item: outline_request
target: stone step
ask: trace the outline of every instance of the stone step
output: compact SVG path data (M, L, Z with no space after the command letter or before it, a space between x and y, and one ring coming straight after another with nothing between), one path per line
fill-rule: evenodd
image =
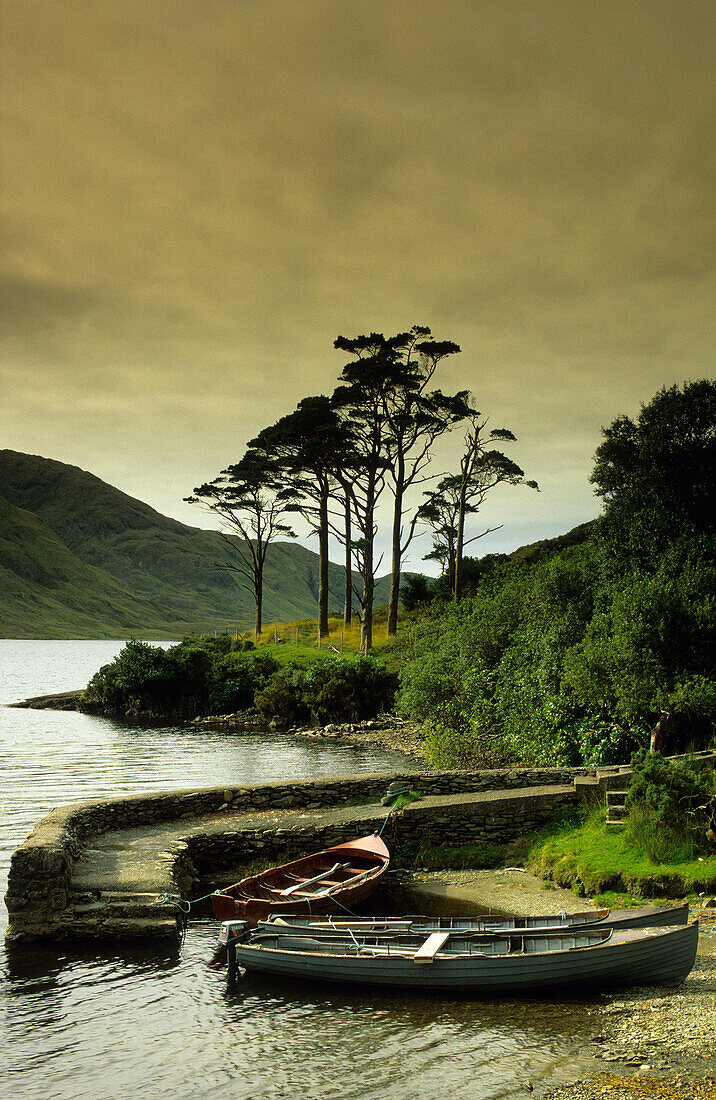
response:
M600 789L599 782L597 778L593 776L577 776L574 780L574 787L576 792L580 794L586 794L595 792L599 793Z
M74 917L79 919L90 918L97 920L112 919L116 918L145 919L151 920L164 919L173 919L181 910L176 906L166 903L162 903L156 898L143 902L134 901L129 897L112 901L102 898L88 902L76 902L74 898L70 897L70 904Z
M600 787L604 790L622 790L629 785L629 781L631 777L631 770L627 768L619 770L610 771L598 769L598 779Z
M608 808L617 807L624 807L628 792L625 790L608 790L606 793L606 802Z
M100 919L95 915L86 917L75 917L63 923L63 931L70 935L84 938L147 939L165 937L175 937L181 930L181 921L179 917L171 919L153 919L141 917L110 917Z
M618 821L620 822L627 816L627 812L624 806L613 805L608 807L606 819L607 823Z

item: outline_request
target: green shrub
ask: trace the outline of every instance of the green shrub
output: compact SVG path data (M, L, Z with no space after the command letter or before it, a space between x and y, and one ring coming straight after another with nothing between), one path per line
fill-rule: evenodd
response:
M250 651L241 650L226 655L212 667L208 685L208 708L211 713L224 714L232 712L249 710L254 707L256 693L261 690L269 678L279 669L279 663L269 654L249 655Z
M278 719L285 723L304 723L310 719L310 710L305 701L305 669L292 662L278 669L274 675L270 677L256 696L255 702L258 713L267 720Z
M255 693L278 668L278 662L268 655L232 650L232 640L225 635L216 638L211 636L192 636L165 650L139 641L129 641L110 665L104 666L91 680L84 694L83 706L89 710L128 717L149 716L159 718L187 718L202 714L216 714L253 708Z
M468 766L490 740L501 737L507 755L526 764L560 765L626 763L637 747L648 745L650 731L664 709L671 713L666 735L670 753L707 746L716 732L716 556L712 540L667 547L653 571L618 575L598 539L592 539L537 561L501 566L485 576L473 598L432 608L413 628L411 639L404 648L398 706L401 712L429 725L428 745L434 761L444 767Z
M309 722L322 725L333 722L352 722L367 719L393 707L398 678L371 657L360 656L353 659L330 658L304 667L292 663L283 667L271 676L256 696L256 706L260 715L267 719L278 717L287 722Z
M84 701L87 706L108 713L117 713L132 716L142 713L156 714L169 705L172 695L176 672L176 664L166 650L135 640L128 642L111 664L102 667L90 681L85 692Z
M643 724L628 725L619 723L605 712L584 716L574 724L574 742L578 759L586 765L606 765L622 763L631 758L634 753L649 740L649 733Z
M713 773L693 768L684 762L667 760L658 753L648 754L642 752L632 759L632 776L626 802L628 814L626 828L630 842L640 849L654 862L683 862L691 860L700 853L708 852L710 845L707 835L706 808L715 791Z
M426 757L433 767L446 769L459 768L470 770L482 768L500 768L508 765L513 761L503 737L499 734L489 734L469 724L462 714L445 708L427 727L425 738Z

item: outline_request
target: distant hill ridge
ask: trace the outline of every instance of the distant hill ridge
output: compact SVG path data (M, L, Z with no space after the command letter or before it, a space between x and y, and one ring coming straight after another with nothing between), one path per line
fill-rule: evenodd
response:
M187 633L250 629L253 624L253 599L236 574L217 565L230 557L224 540L218 532L191 527L167 517L80 468L42 457L0 448L0 637L30 638L109 637L179 637ZM296 543L277 542L268 549L264 585L264 622L316 618L318 555ZM534 561L586 539L592 524L584 524L567 534L519 548L507 557L514 561ZM329 570L330 608L340 610L343 601L344 568L331 563ZM376 580L376 603L388 600L389 576Z
M253 596L239 584L237 574L214 565L227 560L230 554L219 532L190 527L165 516L82 469L48 458L0 449L0 637L108 637L132 633L175 637L187 632L250 628L253 621ZM264 591L264 619L284 621L315 617L317 590L317 554L295 543L282 542L272 545L267 556ZM332 563L328 572L331 607L342 607L344 568ZM378 583L377 600L387 599L387 578Z

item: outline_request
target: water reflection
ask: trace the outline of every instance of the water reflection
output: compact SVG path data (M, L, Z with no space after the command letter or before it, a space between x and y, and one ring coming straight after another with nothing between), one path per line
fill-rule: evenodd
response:
M101 1100L130 1095L151 1100L195 1100L219 1088L233 1098L396 1100L444 1100L446 1092L488 1100L524 1095L524 1080L557 1075L573 1065L589 1018L582 1001L501 1002L337 988L248 977L228 991L225 972L208 965L216 949L216 922L193 912L183 941L122 948L115 945L16 947L1 955L4 1056L0 1064L0 1094L31 1100L73 1100L91 1094ZM71 713L9 710L1 704L38 694L78 688L119 650L121 642L16 642L0 641L0 791L5 792L0 850L0 874L5 882L10 854L38 820L56 804L122 793L370 772L406 770L406 758L369 747L360 749L270 735L240 734L178 726L132 726Z

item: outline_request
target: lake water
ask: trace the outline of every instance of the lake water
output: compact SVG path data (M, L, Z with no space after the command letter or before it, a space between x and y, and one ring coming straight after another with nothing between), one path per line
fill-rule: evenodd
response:
M225 972L208 965L216 947L217 923L205 917L192 917L181 944L143 947L55 947L2 949L0 1095L38 1100L128 1096L150 1100L202 1098L217 1090L236 1100L354 1098L358 1100L444 1100L445 1093L482 1100L525 1096L525 1082L551 1084L576 1074L590 1023L587 1003L573 1000L499 1002L302 985L246 978L228 992ZM276 734L227 733L176 726L143 728L74 713L9 709L5 704L32 696L80 687L121 649L121 641L0 641L0 883L4 894L10 856L37 821L55 805L106 795L406 769L405 757L372 747L351 748L332 742L302 741ZM8 916L2 905L2 933Z

